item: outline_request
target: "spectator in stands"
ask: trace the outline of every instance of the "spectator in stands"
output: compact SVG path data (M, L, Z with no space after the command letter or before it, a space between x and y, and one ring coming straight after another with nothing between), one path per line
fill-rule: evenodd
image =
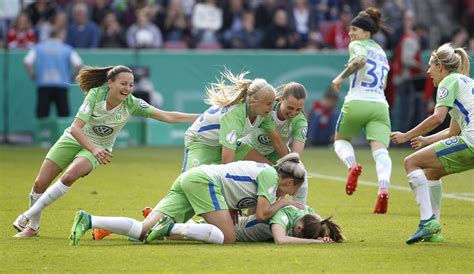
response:
M279 8L275 11L272 23L267 29L265 33L265 39L264 37L263 47L269 49L293 49L297 48L297 37L296 33L289 28L288 23L288 16L287 11L283 8Z
M119 23L116 15L114 11L109 11L104 17L102 23L102 35L100 45L101 48L126 48L126 38L123 30Z
M223 25L221 29L222 35L222 41L223 45L227 48L231 47L231 42L234 38L234 35L243 31L244 30L243 21L243 16L244 10L249 7L244 4L243 0L230 0L224 4L223 9Z
M308 114L308 118L309 122L308 127L308 143L312 145L327 145L331 144L334 140L335 129L339 113L337 110L338 94L333 91L331 87L329 87L321 100L317 101L313 104L312 108Z
M35 45L36 39L35 34L30 21L26 13L21 12L16 18L12 24L8 32L7 37L7 45L9 49L18 48L31 48Z
M68 45L64 44L65 35L65 31L57 31L55 30L51 32L51 38L41 42L31 49L24 59L24 64L27 71L30 76L36 83L38 95L37 106L37 118L44 118L49 116L51 102L55 102L58 116L63 117L69 116L68 88L71 84L71 79L81 67L82 61L78 54Z
M85 3L80 2L75 4L72 9L73 21L71 25L69 26L66 40L68 44L75 48L97 48L99 45L101 34L99 27L95 23L90 21L88 15L88 9Z
M98 25L100 25L108 14L112 11L110 3L111 3L111 0L95 0L93 3L92 7L91 16L91 20Z
M166 41L188 41L190 38L190 31L188 22L183 6L182 0L170 0L166 9L164 17L163 28L163 33Z
M145 10L140 10L137 15L137 22L128 28L127 33L127 43L128 47L135 48L160 48L163 43L162 34L159 28L150 21Z
M6 45L7 35L10 25L21 11L21 0L12 0L8 1L0 1L0 41L4 41L0 43L0 48L2 48Z
M328 46L333 49L346 50L351 40L348 34L351 21L353 16L351 10L349 6L344 6L340 13L338 21L331 27L329 29L325 39Z
M257 7L255 13L255 22L256 28L264 30L268 26L268 22L272 22L273 20L273 15L275 11L277 8L277 0L262 0L262 2Z
M47 22L42 23L41 26L36 26L38 41L43 41L50 38L52 30L60 31L64 31L67 32L67 26L68 20L67 15L66 13L62 11L58 11L52 16L51 16L49 21Z
M308 0L295 0L289 11L289 23L290 29L295 30L298 37L298 40L301 45L306 45L309 39L309 35L311 30L316 29L317 22L316 21L316 17L309 5Z
M452 40L452 47L456 48L460 47L464 48L468 46L469 37L469 33L467 32L466 28L462 27L459 27L455 29L452 35L451 42Z
M192 17L192 30L194 39L197 44L217 44L218 42L217 32L222 28L223 22L223 12L221 8L217 5L217 0L203 0L202 2L196 3L193 10Z
M49 21L51 17L55 14L55 6L52 1L44 0L36 0L27 6L25 10L33 26L44 23Z
M242 21L243 29L239 31L231 32L231 39L229 43L230 48L251 49L256 49L260 48L262 41L264 33L259 29L255 29L255 17L253 11L247 10L242 13Z
M403 27L404 16L405 12L410 9L413 10L413 7L408 0L389 0L384 3L383 9L383 13L387 19L385 23L388 28L394 31L390 39L390 43L393 47L397 45L403 33L404 25Z

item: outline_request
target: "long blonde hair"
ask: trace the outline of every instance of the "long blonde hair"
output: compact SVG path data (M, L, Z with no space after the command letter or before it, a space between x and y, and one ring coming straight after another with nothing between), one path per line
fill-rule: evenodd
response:
M246 71L241 73L242 74L234 75L230 70L226 69L221 74L221 78L215 83L211 83L206 89L206 97L204 101L207 104L221 106L231 106L248 100L249 99L258 99L259 94L270 93L276 94L276 91L266 80L259 78L252 80L244 78L250 72ZM230 85L226 84L226 81L230 82Z
M126 72L133 74L132 70L126 66L118 65L119 66L97 67L85 67L80 70L76 78L82 91L87 94L90 89L101 86L105 84L108 79L114 81L116 77L119 73Z
M470 67L469 56L466 51L462 48L454 48L451 43L445 43L436 50L432 51L431 55L432 59L436 64L440 64L444 66L447 71L451 72L457 72L469 76L470 71Z

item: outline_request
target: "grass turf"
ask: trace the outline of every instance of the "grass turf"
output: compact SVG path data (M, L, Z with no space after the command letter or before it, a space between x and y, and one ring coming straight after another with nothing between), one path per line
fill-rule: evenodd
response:
M334 220L341 225L348 240L342 244L318 245L276 245L272 243L239 243L227 246L217 246L193 242L163 242L151 245L129 242L125 237L114 235L109 239L97 242L90 240L90 232L82 239L79 246L69 246L67 240L75 211L81 209L97 215L126 216L141 219L141 209L145 206L154 206L165 194L180 171L183 154L180 148L137 148L115 149L112 163L95 171L90 175L76 182L71 191L44 211L41 226L41 237L34 239L15 239L11 222L28 207L28 196L34 179L47 150L39 148L23 147L0 147L1 209L0 244L1 270L6 273L40 271L65 272L194 272L356 272L473 272L474 265L473 201L444 198L441 221L445 242L441 244L421 243L410 246L404 242L416 230L419 219L418 209L408 186L403 167L403 159L411 150L390 150L393 162L392 184L405 188L390 190L389 213L385 215L372 215L377 188L360 184L352 197L345 194L343 182L333 178L321 179L318 174L345 177L347 172L332 150L327 148L306 150L303 159L310 173L316 174L309 182L308 204L313 207L323 216L334 215ZM443 179L444 193L471 198L474 194L474 170L459 174L454 174ZM357 159L365 167L361 179L376 182L375 167L368 149L356 149Z

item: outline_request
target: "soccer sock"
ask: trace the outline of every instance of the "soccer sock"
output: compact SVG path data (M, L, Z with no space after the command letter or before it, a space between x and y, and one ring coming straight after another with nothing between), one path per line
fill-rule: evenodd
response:
M59 180L57 180L57 182L47 189L43 195L37 200L35 204L24 213L22 214L24 215L29 219L34 215L41 213L42 210L61 197L71 188L65 185Z
M440 215L442 196L442 184L441 179L437 180L428 180L428 183L430 190L431 207L437 221L440 222Z
M183 224L179 223L175 223L169 234L175 234L191 238L196 240L203 241L207 243L219 244L223 244L224 240L224 235L220 229L215 226L211 224L199 224L187 223Z
M376 165L376 170L378 178L379 188L379 192L383 190L383 191L388 192L390 181L392 165L392 162L387 149L386 148L382 148L377 150L372 153L374 161L375 159Z
M304 205L306 205L306 201L308 192L308 178L306 174L303 184L300 187L297 192L293 197L293 200L300 203Z
M30 220L29 227L35 230L38 230L40 222L42 212L40 211L39 213L32 216L31 216ZM29 197L29 208L31 208L38 200L42 195L44 193L35 193L33 189L32 189L30 194Z
M429 188L428 186L428 182L424 173L421 169L418 169L413 171L407 175L409 182L411 188L416 200L420 210L421 220L426 220L432 217L433 213L431 205Z
M134 219L126 217L114 217L92 216L91 214L91 226L94 228L98 228L107 230L120 235L125 235L134 239L139 239L142 231L142 223Z
M336 140L334 143L334 148L336 153L342 162L346 165L348 169L352 166L356 164L356 162L354 150L352 146L348 141L344 140Z

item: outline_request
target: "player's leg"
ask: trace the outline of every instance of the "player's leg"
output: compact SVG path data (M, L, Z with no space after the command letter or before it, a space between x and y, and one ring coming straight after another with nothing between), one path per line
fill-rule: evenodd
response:
M68 93L68 89L66 88L54 88L53 92L55 93L54 98L59 118L60 117L68 117L70 113L69 108Z
M39 87L37 90L38 97L36 113L37 113L37 118L46 118L49 116L51 100L50 102L50 91L48 87Z

